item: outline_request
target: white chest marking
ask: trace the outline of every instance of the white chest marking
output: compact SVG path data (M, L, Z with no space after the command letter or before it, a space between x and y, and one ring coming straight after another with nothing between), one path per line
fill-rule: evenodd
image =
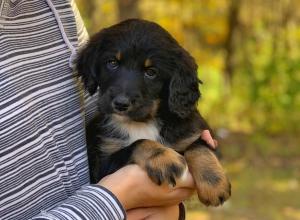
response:
M128 134L129 137L128 144L129 145L138 140L143 139L151 140L156 141L160 141L161 139L160 134L159 127L155 121L151 121L146 123L140 122L136 122L127 120L123 120L125 119L121 117L116 117L113 119L117 119L116 123L118 127L124 134Z
M159 141L160 139L159 131L157 127L154 122L150 122L152 123L131 123L121 128L124 129L125 129L129 136L129 144L131 144L136 141L140 139L146 139L155 141Z

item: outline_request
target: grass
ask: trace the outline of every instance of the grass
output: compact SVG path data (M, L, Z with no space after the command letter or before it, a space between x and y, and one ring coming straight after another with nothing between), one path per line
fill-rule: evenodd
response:
M223 156L223 164L232 183L232 197L222 207L214 208L208 208L199 203L196 196L186 203L187 209L187 220L300 220L300 152L299 143L296 137L280 136L264 136L260 135L250 136L239 134L233 134L221 142L220 146Z

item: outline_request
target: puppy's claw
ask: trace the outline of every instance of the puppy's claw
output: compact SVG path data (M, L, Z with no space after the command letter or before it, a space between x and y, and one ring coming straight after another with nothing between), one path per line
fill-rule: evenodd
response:
M217 206L221 205L230 197L231 191L231 186L226 177L225 178L225 182L221 182L216 186L211 185L204 182L197 184L197 188L199 200L204 204L207 206Z
M219 200L220 204L223 204L225 200L226 199L222 196L219 196Z

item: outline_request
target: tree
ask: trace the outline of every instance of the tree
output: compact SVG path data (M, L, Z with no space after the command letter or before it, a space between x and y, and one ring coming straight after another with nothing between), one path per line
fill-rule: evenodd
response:
M226 57L225 58L225 80L229 86L231 86L234 69L234 56L235 50L234 35L236 32L237 27L238 29L238 20L240 5L240 0L231 0L230 7L229 5L228 20L228 33L227 38L225 42Z
M138 7L139 0L117 0L118 11L119 19L120 21L125 20L131 18L139 18L141 17L140 14Z

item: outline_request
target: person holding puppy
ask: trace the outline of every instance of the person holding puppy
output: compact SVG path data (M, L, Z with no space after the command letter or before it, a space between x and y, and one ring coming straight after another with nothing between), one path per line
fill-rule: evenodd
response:
M74 2L65 0L0 0L0 143L0 219L126 219L145 219L179 219L179 214L178 204L189 197L193 193L194 187L193 179L190 175L175 187L158 186L152 182L144 171L136 165L127 166L104 178L97 184L93 185L89 184L89 179L85 137L85 125L92 118L96 108L94 97L89 98L85 95L73 69L77 51L87 41L87 34ZM205 132L204 139L211 143L212 137Z

